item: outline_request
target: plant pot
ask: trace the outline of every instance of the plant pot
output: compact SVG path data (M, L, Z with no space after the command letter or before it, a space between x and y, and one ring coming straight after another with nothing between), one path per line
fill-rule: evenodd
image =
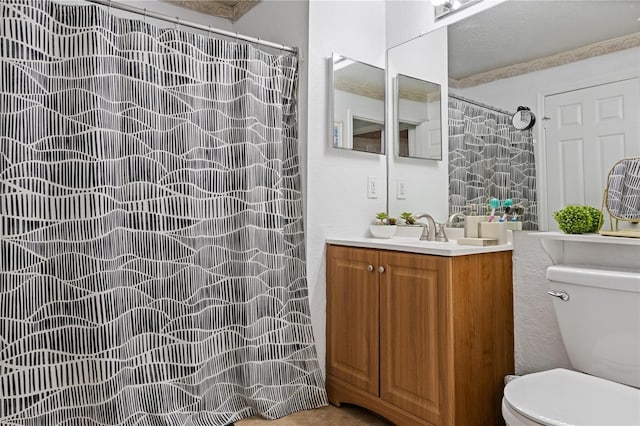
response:
M373 224L369 226L370 233L376 238L390 238L395 235L397 227L396 225L377 225Z
M419 239L423 231L423 226L417 224L412 225L398 225L395 235L397 237L414 238Z

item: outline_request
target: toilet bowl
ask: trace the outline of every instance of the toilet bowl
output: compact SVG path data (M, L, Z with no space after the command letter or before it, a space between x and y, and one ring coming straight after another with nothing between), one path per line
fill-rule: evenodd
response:
M581 373L564 369L554 369L521 377L509 382L505 388L501 409L507 426L533 425L544 425L561 426L574 425L607 426L640 425L640 389L635 388Z
M526 375L510 381L505 387L502 403L502 414L508 426L527 425L640 426L640 273L636 270L611 270L578 266L555 265L547 268L547 278L550 283L554 307L564 344L573 368L581 372L561 368Z

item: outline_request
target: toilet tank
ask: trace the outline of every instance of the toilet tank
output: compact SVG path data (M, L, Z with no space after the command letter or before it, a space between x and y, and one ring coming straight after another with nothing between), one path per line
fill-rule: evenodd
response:
M554 308L565 347L574 368L592 375L636 387L640 387L640 271L624 270L613 271L604 269L557 265L547 268L547 278L550 282L551 292L566 293L569 298L553 297Z

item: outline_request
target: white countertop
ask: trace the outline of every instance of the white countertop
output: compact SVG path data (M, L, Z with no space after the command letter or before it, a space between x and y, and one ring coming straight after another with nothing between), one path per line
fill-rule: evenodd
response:
M457 256L513 250L513 245L509 244L492 246L481 246L459 245L455 239L448 242L424 241L415 238L397 237L392 237L387 239L381 238L351 237L331 237L326 239L327 244L398 251L441 256Z

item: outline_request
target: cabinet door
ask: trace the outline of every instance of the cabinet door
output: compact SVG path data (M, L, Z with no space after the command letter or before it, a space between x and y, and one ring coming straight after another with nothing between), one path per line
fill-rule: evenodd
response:
M378 395L379 387L379 326L378 322L379 310L378 252L374 250L335 246L328 246L327 253L327 374L345 381L371 394Z
M382 399L435 425L452 424L452 370L449 352L451 337L449 313L450 297L447 284L450 272L449 258L391 252L380 252L380 264L386 269L380 276L380 320L381 324L380 371L380 395Z

